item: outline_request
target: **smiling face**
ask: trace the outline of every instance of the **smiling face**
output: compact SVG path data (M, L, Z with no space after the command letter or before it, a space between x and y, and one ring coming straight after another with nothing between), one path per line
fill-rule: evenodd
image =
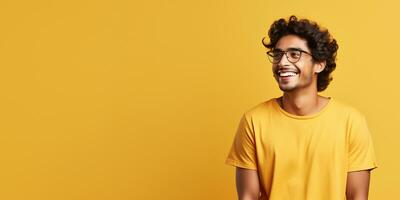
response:
M290 49L299 49L308 52L309 54L302 52L300 58L297 62L293 63L289 61L285 54L283 55L279 62L275 64L274 63L272 68L274 76L278 84L280 89L284 92L289 92L293 91L297 89L306 88L314 88L317 90L317 73L321 72L325 66L324 63L319 63L314 61L311 55L310 56L311 52L307 45L307 41L295 35L286 35L279 39L274 49L277 50L286 51ZM295 55L291 55L289 51L288 56L297 56Z

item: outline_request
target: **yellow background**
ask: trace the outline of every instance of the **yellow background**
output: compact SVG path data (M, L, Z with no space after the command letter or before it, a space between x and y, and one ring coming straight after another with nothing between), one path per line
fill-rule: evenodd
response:
M329 29L339 43L338 60L333 82L322 95L330 96L353 105L366 115L372 133L379 166L371 175L370 199L396 199L398 195L400 161L396 158L400 148L399 62L400 30L398 23L400 15L396 1L328 1L210 1L62 1L41 0L37 1L0 1L0 160L0 199L58 200L115 199L169 199L174 200L235 199L234 168L223 164L230 146L241 115L247 109L263 101L281 94L273 78L261 41L273 20L293 14L315 20Z

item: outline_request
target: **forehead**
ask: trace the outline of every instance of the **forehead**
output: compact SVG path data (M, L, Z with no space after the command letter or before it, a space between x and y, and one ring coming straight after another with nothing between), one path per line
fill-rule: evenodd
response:
M305 50L309 50L308 46L307 45L307 40L303 39L296 35L287 35L282 37L281 37L276 44L275 47L277 49L285 50L289 48L299 48Z

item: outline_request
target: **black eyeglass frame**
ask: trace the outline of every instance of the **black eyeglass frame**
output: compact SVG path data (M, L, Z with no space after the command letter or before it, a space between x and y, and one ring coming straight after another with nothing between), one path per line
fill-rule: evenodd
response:
M267 56L269 60L272 64L276 64L280 62L283 56L284 53L288 61L292 63L296 63L301 59L302 53L308 54L309 55L313 58L314 58L312 54L308 52L298 48L290 48L285 51L278 49L274 49L267 52ZM291 51L296 51L300 52L299 57L298 59L294 61L290 58L289 57L287 53ZM275 61L273 53L275 51L279 51L280 53L279 59L275 59L277 60Z

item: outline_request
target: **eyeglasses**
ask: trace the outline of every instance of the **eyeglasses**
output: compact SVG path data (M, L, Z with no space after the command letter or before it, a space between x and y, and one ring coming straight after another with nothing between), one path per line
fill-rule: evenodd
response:
M283 56L283 54L285 54L289 62L294 63L298 62L300 60L302 53L308 54L308 55L312 56L312 54L305 51L301 49L295 48L289 48L288 50L284 51L277 49L272 50L267 52L268 58L271 63L275 64L279 63Z

